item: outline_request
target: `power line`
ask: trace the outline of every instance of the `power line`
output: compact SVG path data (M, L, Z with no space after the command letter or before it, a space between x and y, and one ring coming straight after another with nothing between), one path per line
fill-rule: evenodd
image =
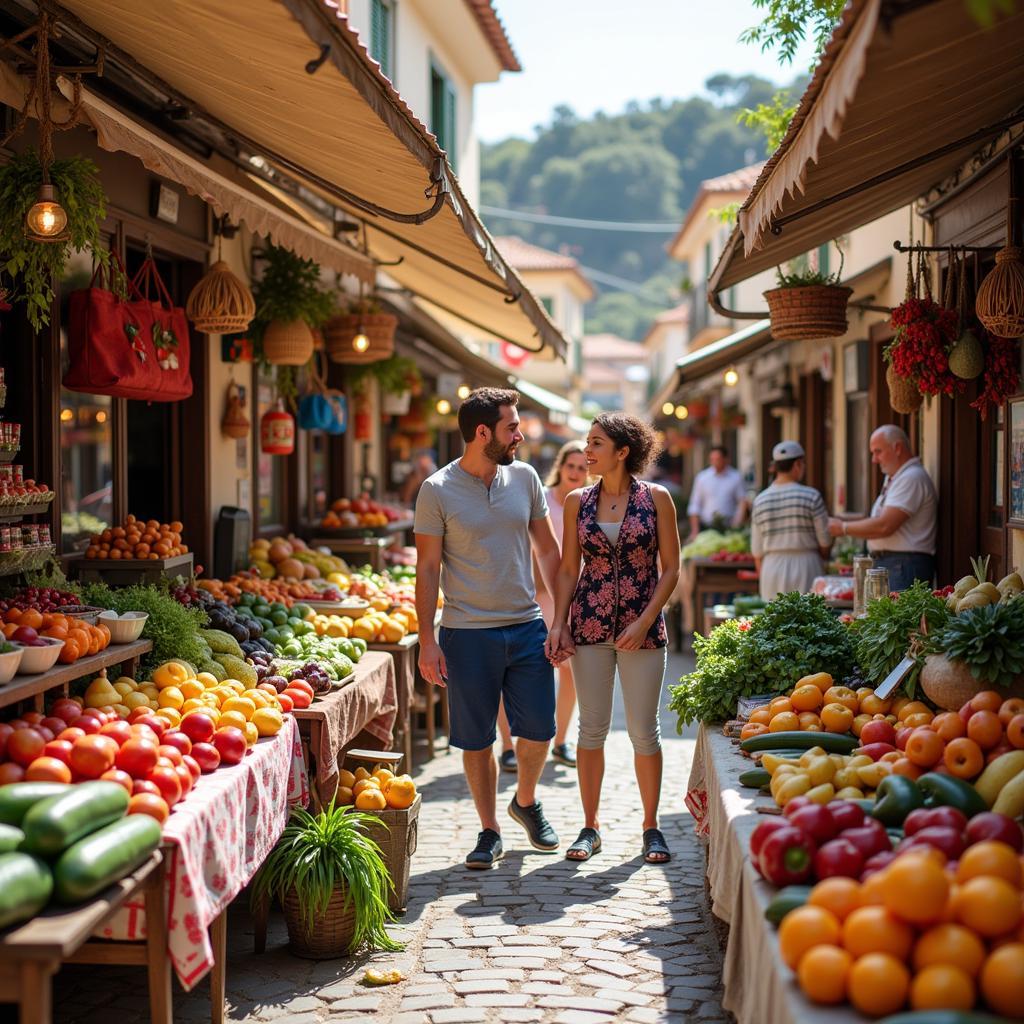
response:
M627 222L594 220L564 217L511 210L482 204L479 209L485 215L534 223L603 231L638 233L651 233L674 234L679 230L680 222Z
M606 284L620 290L629 292L654 302L667 302L672 300L667 299L663 291L656 293L650 290L651 286L647 283L636 282L589 267L580 264L580 269L589 277L599 283Z

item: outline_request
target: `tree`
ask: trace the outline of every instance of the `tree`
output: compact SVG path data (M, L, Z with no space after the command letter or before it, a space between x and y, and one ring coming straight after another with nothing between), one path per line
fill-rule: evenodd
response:
M767 14L761 22L742 33L740 39L744 42L759 45L763 52L776 48L780 61L787 64L791 63L799 46L810 32L813 38L815 49L815 61L823 50L846 4L846 0L753 0L754 6L761 9L767 8Z

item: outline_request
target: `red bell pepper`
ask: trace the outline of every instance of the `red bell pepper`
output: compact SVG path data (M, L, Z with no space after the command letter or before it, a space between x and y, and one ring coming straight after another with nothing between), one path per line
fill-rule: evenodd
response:
M967 818L958 808L945 806L932 808L917 808L908 815L903 824L903 829L905 836L912 836L923 829L933 827L949 827L962 833L967 826Z
M855 844L846 838L840 837L824 844L817 852L814 859L815 876L820 880L831 877L839 877L858 878L865 864L864 854Z
M761 873L760 860L760 854L766 840L777 830L791 827L788 821L781 816L762 820L753 831L750 841L750 853L752 862L757 870Z
M941 826L931 826L918 831L913 835L903 839L897 848L900 853L909 848L925 846L940 850L950 861L957 861L967 847L962 833L957 829Z
M761 847L759 859L759 865L762 875L770 882L778 886L796 884L806 881L812 873L816 845L811 837L801 829L787 824L784 828L774 830L767 838Z
M842 800L840 801L831 801L828 806L830 813L840 832L846 829L861 826L865 820L865 813L862 807L853 801Z
M969 846L985 840L997 840L1006 843L1019 852L1024 848L1024 833L1016 821L1003 814L995 812L983 812L972 817L966 827L966 838Z

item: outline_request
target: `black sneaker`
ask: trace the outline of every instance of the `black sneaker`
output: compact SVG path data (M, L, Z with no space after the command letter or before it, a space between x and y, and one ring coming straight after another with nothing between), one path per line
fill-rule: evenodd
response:
M511 748L502 752L499 759L500 766L503 771L511 773L518 773L518 765L515 750Z
M574 744L566 742L567 743L557 744L552 748L551 755L553 760L562 765L571 768L577 768L576 749Z
M512 818L526 830L530 843L535 849L546 852L552 852L558 849L559 843L558 836L544 815L540 801L526 807L518 804L514 795L508 807L508 812Z
M465 863L466 867L472 869L488 869L503 856L503 848L500 834L490 829L485 829L478 834L477 846L466 856Z

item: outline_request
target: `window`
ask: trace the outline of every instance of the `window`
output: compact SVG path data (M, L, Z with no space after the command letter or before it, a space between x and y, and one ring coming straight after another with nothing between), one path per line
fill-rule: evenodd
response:
M547 296L540 296L539 300L549 316L550 317L554 317L554 301L553 297Z
M370 54L379 64L384 75L393 81L394 9L390 0L371 0Z
M452 84L436 65L432 64L430 74L431 129L435 136L439 145L447 154L449 162L453 170L457 170L456 92Z

